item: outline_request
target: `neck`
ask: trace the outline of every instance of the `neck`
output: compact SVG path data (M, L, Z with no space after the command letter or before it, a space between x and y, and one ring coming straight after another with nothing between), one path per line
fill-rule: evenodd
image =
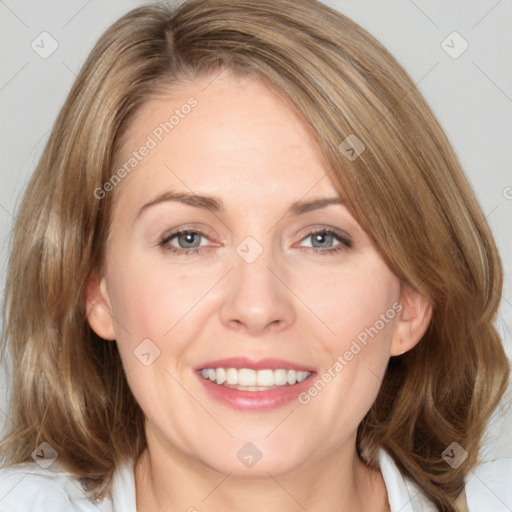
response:
M351 452L344 450L331 455L328 459L311 465L307 464L286 474L274 475L267 473L267 477L251 478L234 476L230 473L225 475L172 448L168 450L152 449L152 439L148 437L148 446L136 462L135 471L137 512L180 510L191 512L203 511L214 512L229 510L233 512L282 512L300 510L312 512L324 510L352 511L369 510L376 512L385 512L389 510L385 485L380 472L368 468L356 455L355 446Z

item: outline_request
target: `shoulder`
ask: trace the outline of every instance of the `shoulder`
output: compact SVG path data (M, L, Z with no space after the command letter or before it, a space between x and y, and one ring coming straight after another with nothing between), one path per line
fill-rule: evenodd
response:
M472 469L468 474L465 480L465 490L468 512L510 512L512 508L512 458L502 458L483 462ZM391 457L382 448L379 452L379 463L386 486L392 512L421 512L437 510L412 482L401 474Z
M466 493L468 505L470 512L477 511L510 512L512 509L512 458L500 458L495 460L482 462L470 471L466 478Z
M45 469L34 463L27 462L20 464L0 468L0 511L13 512L46 512L50 510L54 512L111 512L110 504L106 499L102 504L97 504L90 500L77 478L56 463Z

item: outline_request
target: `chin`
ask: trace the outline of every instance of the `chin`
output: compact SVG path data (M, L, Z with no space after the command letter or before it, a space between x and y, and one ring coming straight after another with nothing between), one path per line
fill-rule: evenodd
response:
M257 443L245 442L238 442L235 449L224 449L220 457L213 453L209 458L201 457L197 457L201 463L217 472L225 475L229 474L231 478L269 478L269 473L273 476L283 475L296 469L306 462L308 456L301 457L293 447L293 443L285 445L281 444L281 450L277 447L271 447L271 443L267 442L265 447L262 442L258 448Z

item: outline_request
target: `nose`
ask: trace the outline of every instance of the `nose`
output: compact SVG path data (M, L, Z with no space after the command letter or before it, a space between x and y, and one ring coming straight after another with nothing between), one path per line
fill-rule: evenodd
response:
M270 254L264 251L255 262L249 263L235 254L234 268L228 275L224 297L220 310L221 321L226 327L240 331L253 336L261 335L267 331L276 332L285 328L294 322L296 314L293 303L293 294L286 284L286 272L280 271Z

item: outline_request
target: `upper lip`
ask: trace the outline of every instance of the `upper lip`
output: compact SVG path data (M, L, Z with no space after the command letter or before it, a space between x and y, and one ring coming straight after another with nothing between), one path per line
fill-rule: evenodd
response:
M252 359L245 357L234 357L205 362L196 368L196 370L222 368L237 368L235 369L245 368L257 370L262 369L287 369L300 370L314 372L315 370L308 365L282 359L270 358L257 359Z

